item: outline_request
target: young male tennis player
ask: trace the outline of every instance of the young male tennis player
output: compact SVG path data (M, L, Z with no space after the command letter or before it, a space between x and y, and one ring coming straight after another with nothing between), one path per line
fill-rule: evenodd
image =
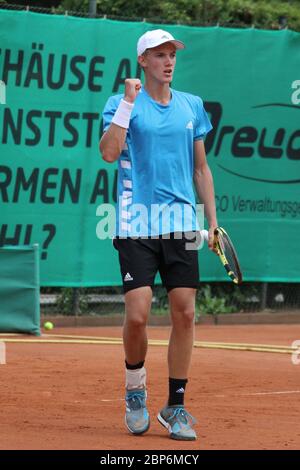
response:
M185 48L184 44L165 31L159 29L149 31L140 37L137 44L138 61L146 75L144 87L139 79L129 78L125 80L125 94L109 97L103 112L104 133L100 142L100 150L105 161L110 162L118 161L118 204L116 234L114 245L118 252L125 297L126 313L123 332L126 372L126 406L125 423L132 434L141 434L149 430L150 420L146 405L146 370L144 365L147 351L147 318L151 308L152 289L157 271L168 293L172 326L168 349L169 391L168 400L157 416L160 423L168 429L171 438L179 440L196 440L196 434L193 428L195 420L184 407L184 398L192 352L194 336L195 295L199 280L197 250L186 250L186 244L192 233L196 235L197 227L193 180L199 197L204 205L205 213L209 226L209 248L213 251L213 231L217 225L213 181L207 162L203 140L206 134L212 127L199 97L183 92L176 91L170 87L176 63L176 50Z

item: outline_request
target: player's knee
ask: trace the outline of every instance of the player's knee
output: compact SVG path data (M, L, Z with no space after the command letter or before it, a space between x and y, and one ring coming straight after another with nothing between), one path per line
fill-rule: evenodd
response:
M138 329L145 328L147 323L147 316L142 314L139 311L139 314L127 316L126 322L130 328Z
M192 326L194 323L195 313L194 309L186 309L188 310L184 310L182 314L184 324L188 327Z
M194 309L187 308L189 309L184 309L180 311L177 311L173 316L173 323L180 328L185 328L183 329L189 328L193 326L195 317L195 313Z

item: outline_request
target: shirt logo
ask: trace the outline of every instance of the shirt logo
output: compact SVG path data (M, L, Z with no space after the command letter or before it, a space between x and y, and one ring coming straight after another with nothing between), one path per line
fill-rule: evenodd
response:
M179 388L177 391L176 389L176 393L185 393L185 391L183 387Z
M186 126L187 129L193 129L193 125L192 121L189 121Z
M124 281L132 281L133 279L131 275L129 274L131 273L127 273L124 278Z

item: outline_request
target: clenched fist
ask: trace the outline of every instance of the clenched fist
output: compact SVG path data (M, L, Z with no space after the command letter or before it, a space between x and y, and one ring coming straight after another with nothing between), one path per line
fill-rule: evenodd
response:
M133 103L135 100L141 88L141 83L140 79L134 79L128 78L130 79L125 79L125 89L124 100L128 102Z

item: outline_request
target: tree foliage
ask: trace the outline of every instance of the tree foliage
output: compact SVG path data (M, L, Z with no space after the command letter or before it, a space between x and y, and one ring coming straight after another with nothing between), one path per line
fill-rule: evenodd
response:
M145 18L149 21L162 22L168 22L210 25L218 24L227 26L254 27L268 29L280 29L284 27L300 31L300 0L175 0L97 0L97 14L120 18L130 18L140 20ZM7 3L24 4L31 6L54 7L61 11L88 12L89 0L6 0Z

